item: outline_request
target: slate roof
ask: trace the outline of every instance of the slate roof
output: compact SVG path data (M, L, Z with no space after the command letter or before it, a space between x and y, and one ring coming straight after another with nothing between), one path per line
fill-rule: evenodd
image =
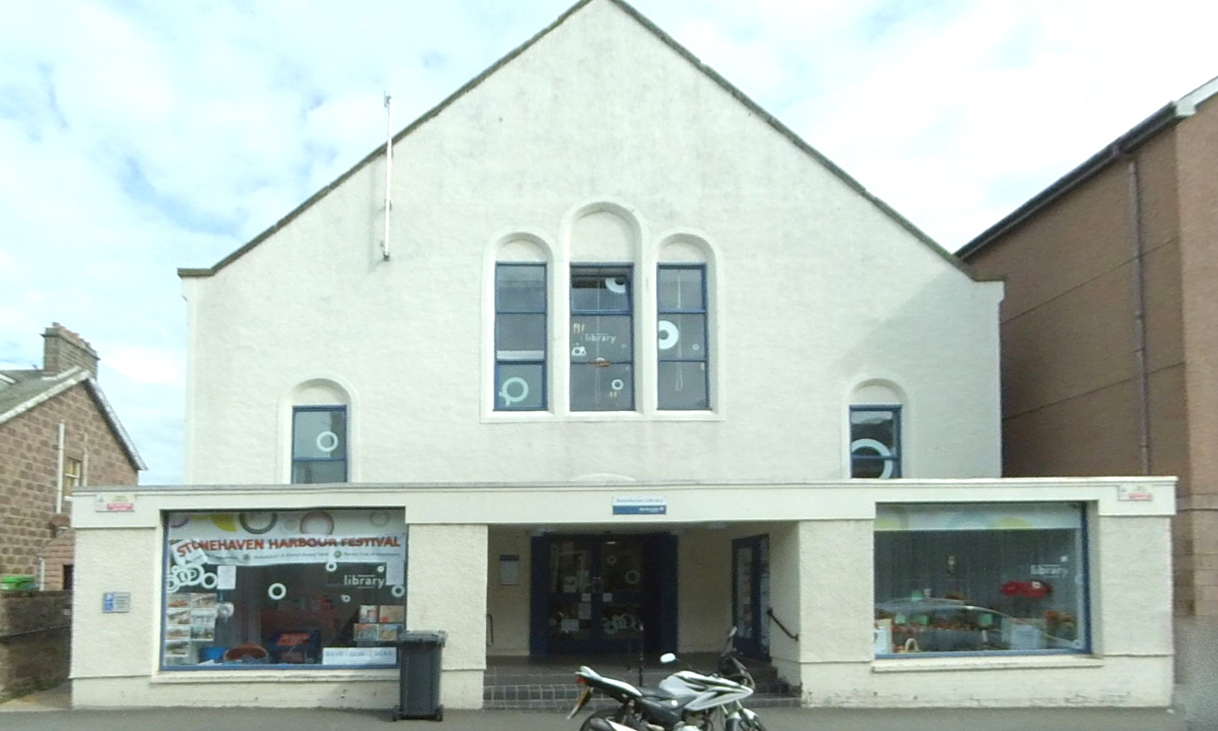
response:
M121 424L97 382L86 369L76 367L55 375L47 375L41 370L0 370L0 424L18 416L53 398L79 384L84 384L133 465L139 470L147 469L133 442Z

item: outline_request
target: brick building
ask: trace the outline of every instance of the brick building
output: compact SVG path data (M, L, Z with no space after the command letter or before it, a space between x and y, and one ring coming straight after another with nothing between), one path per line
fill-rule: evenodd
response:
M84 485L136 485L138 472L146 467L98 385L97 374L98 355L88 343L73 332L56 323L44 331L44 368L0 371L0 574L34 574L46 590L70 588L74 540L68 521L65 502L71 499L73 488Z
M1178 476L1177 513L1173 523L1174 572L1173 583L1178 682L1186 688L1185 707L1203 702L1218 715L1218 696L1207 690L1194 690L1199 682L1213 683L1218 647L1218 429L1218 219L1218 77L1170 102L968 243L958 253L982 277L1002 277L1007 284L1002 310L1002 352L1004 475L1011 477L1121 474Z

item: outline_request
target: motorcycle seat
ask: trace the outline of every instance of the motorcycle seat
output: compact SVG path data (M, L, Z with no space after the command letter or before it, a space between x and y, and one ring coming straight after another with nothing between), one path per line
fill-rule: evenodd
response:
M640 687L640 692L644 698L664 700L678 699L678 695L662 688L655 686Z

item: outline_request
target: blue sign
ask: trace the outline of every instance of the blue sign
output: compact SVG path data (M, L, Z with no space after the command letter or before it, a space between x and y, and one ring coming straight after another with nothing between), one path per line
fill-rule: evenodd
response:
M630 496L626 497L614 497L612 511L614 515L665 515L667 506L666 498L661 496Z

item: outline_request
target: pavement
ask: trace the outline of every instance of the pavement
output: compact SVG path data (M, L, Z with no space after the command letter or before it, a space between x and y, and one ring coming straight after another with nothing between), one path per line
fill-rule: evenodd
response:
M388 729L387 723L406 731L578 731L580 719L568 721L563 713L547 712L445 710L443 721L394 721L392 711L308 709L189 708L105 710L72 710L67 685L0 704L0 728L4 731L57 731L70 728L86 728L90 731L228 731L248 731L252 728L285 728L297 731ZM1167 709L1054 708L1016 709L825 709L759 708L767 731L1009 731L1210 731L1211 727L1187 723L1182 715Z

